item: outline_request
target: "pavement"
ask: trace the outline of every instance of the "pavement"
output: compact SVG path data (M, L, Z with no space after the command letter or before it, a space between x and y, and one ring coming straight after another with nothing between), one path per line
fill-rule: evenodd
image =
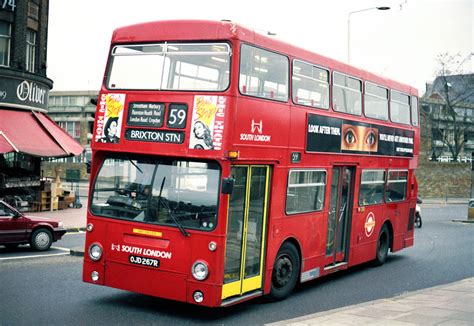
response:
M293 319L267 324L272 326L283 325L297 326L316 325L470 325L474 325L474 278L468 278L461 281L407 293L387 299L382 299L305 316Z
M474 277L452 283L407 293L390 298L373 301L287 320L277 322L267 325L290 325L294 326L317 325L321 324L326 325L425 325L474 325ZM64 210L27 213L29 215L46 217L63 222L65 228L70 232L84 231L86 226L87 199L81 197L82 208L69 208ZM85 253L83 248L75 248L70 251L72 255L81 256ZM429 200L426 204L443 204L442 200ZM464 200L458 200L460 204L468 203Z
M82 207L80 208L69 208L62 210L49 211L35 212L28 212L24 214L31 216L45 217L57 221L62 221L64 227L70 232L85 231L87 218L87 199L81 197L80 200Z

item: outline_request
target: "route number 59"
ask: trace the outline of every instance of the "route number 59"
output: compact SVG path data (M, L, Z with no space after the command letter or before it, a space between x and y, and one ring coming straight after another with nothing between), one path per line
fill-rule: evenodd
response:
M185 104L170 104L169 107L167 121L167 127L171 128L184 129L186 125L187 109L187 105Z

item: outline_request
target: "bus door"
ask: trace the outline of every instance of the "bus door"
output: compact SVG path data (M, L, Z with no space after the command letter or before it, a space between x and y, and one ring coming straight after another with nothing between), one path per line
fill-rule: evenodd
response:
M333 168L328 218L326 253L326 266L331 267L347 261L348 257L348 252L350 237L350 228L352 216L354 185L354 178L355 168L347 166L335 166Z
M257 290L262 288L262 281L264 254L265 233L267 220L267 215L270 166L251 165L247 166L233 166L230 173L235 180L233 191L230 196L228 210L227 233L224 275L224 283L222 293L222 299Z

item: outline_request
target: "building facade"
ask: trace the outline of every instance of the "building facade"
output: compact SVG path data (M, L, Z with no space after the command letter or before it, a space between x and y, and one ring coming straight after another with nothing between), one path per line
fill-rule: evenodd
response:
M52 190L48 190L46 185L51 182L45 178L41 165L43 159L51 157L71 157L83 153L83 147L65 132L47 116L49 94L54 82L46 76L49 0L0 0L0 198L24 210L50 209L57 208L59 192L53 196Z
M94 117L96 106L90 101L98 98L98 91L52 91L49 95L49 99L48 116L52 118L59 126L73 138L83 146L84 152L80 155L72 157L52 158L42 161L42 171L47 175L54 175L58 173L63 180L74 182L78 179L85 180L89 178L88 167L90 165L92 157L90 146L94 121Z
M47 109L48 94L53 85L53 81L46 77L47 59L47 44L48 22L49 0L34 0L26 1L10 0L0 2L0 106L8 106L31 107L41 109Z
M61 159L65 162L87 162L90 158L90 144L92 137L92 133L96 106L90 102L98 97L98 91L52 91L49 95L48 115L66 132L83 146L85 150L81 156L65 158Z
M436 78L431 84L427 84L427 89L420 102L424 119L423 133L430 135L430 151L429 156L431 161L446 162L471 162L474 149L474 74L466 74L464 75L442 76Z
M419 161L419 166L416 172L419 188L419 195L423 198L435 198L442 199L448 202L452 199L467 199L473 197L474 170L473 169L472 154L474 150L474 85L473 74L445 76L437 77L432 83L428 83L425 94L420 98L420 105L421 147Z

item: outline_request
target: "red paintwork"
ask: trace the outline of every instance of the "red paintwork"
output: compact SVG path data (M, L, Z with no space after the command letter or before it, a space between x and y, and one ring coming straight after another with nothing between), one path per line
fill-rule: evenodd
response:
M173 41L224 41L230 43L232 50L231 85L225 92L109 91L103 86L100 94L126 93L124 118L127 113L128 102L139 102L188 103L188 117L184 144L158 144L125 141L123 125L119 144L92 143L93 161L91 172L91 188L105 155L112 151L193 158L206 158L216 160L222 166L222 177L229 177L231 164L266 164L272 167L268 216L266 253L263 291L269 293L273 262L281 244L290 238L298 245L302 258L302 272L319 268L319 276L327 274L324 269L328 207L333 165L346 165L355 167L354 183L355 187L348 263L342 269L374 259L377 237L384 222L388 221L393 231L393 252L413 244L413 229L407 230L409 209L415 207L417 188L415 184L414 171L418 163L419 141L419 128L405 125L396 127L413 131L415 135L414 158L384 157L345 154L305 153L307 113L312 113L367 122L373 121L379 125L394 127L392 123L355 116L350 116L329 110L318 110L296 105L289 101L284 103L243 96L238 91L238 64L240 60L239 48L242 42L254 44L260 47L285 54L290 60L299 59L340 72L415 96L419 95L414 88L264 36L243 27L227 22L191 21L163 21L135 25L117 29L112 36L112 45L130 43ZM94 283L166 298L193 303L192 295L196 288L204 292L204 306L221 306L228 195L220 194L218 225L212 233L189 230L191 237L185 237L175 228L114 220L94 216L88 211L88 223L94 224L94 230L86 234L86 249L83 278L85 282L91 282L90 273L94 270L100 272L100 279ZM227 96L223 150L207 151L188 149L192 107L195 94ZM327 180L324 210L317 212L286 216L285 211L285 200L287 187L288 169L306 167L327 169ZM357 200L359 195L360 169L374 168L409 169L407 201L366 207L364 212L359 212ZM112 250L112 244L124 244L124 237L131 234L134 227L162 233L162 238L169 241L167 249L174 257L170 260L161 259L160 269L130 266L127 255ZM264 134L271 135L271 142L260 145L249 144L240 140L239 134L250 132L252 120L263 121ZM198 259L206 260L210 267L209 277L203 282L195 281L190 272L192 263ZM100 262L92 262L87 254L88 246L97 241L104 247L104 254ZM370 237L366 237L363 230L368 211L373 211L375 218L375 229ZM301 152L301 163L295 164L290 163L290 153L295 151ZM226 156L227 150L239 150L239 159L229 160ZM218 250L210 252L207 247L210 241L216 241Z

